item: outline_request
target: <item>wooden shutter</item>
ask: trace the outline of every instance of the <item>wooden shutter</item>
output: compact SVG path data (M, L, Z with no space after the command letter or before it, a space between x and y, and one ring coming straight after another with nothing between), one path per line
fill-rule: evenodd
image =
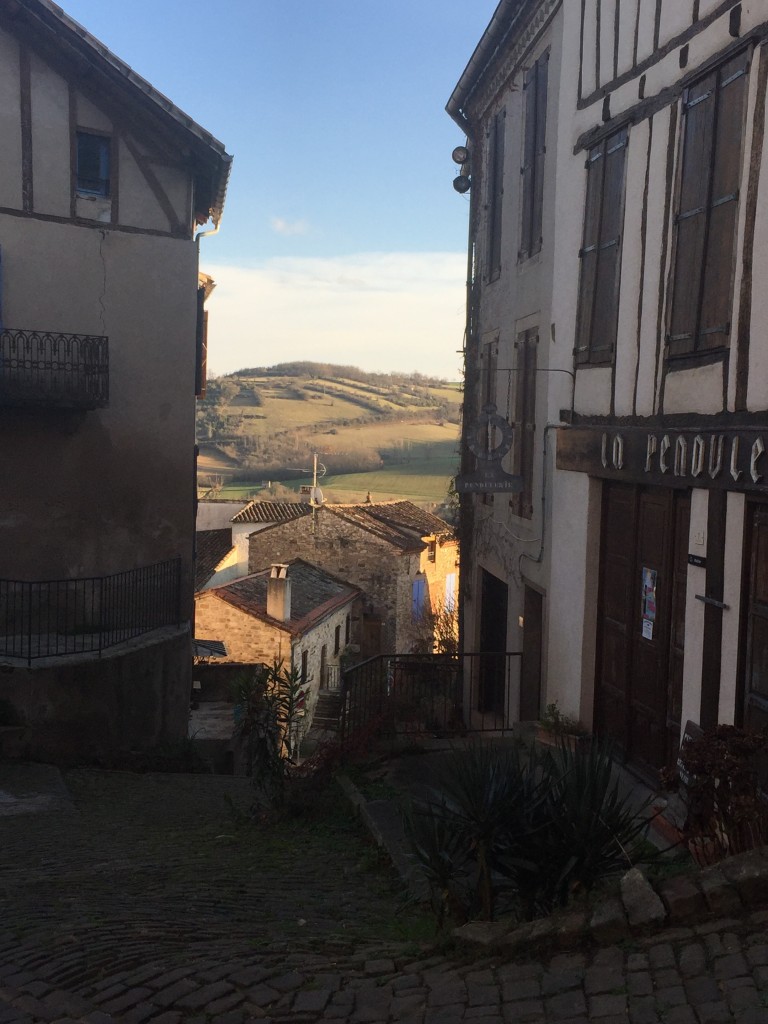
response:
M589 151L587 163L587 190L581 263L580 293L575 352L576 362L606 363L612 360L615 347L617 324L620 275L621 239L624 211L625 170L628 132L626 127Z
M494 280L500 275L501 267L502 200L503 192L504 142L505 110L495 114L490 131L488 163L489 171L488 210L488 225L489 279Z
M668 356L677 356L726 347L728 343L743 128L748 62L746 51L697 82L684 93L683 106L685 117L682 142L676 245L668 339Z
M540 57L524 77L525 111L525 128L523 150L523 165L521 169L521 240L519 256L523 260L540 251L542 242L543 189L549 51Z
M515 347L517 351L516 370L515 429L514 452L514 473L523 478L523 490L509 502L514 514L524 518L531 518L533 513L533 480L534 458L536 380L538 332L535 328L519 334Z

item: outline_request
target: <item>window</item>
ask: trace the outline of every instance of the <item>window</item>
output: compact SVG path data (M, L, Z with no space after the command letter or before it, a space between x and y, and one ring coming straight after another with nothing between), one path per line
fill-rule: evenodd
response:
M533 328L520 333L515 344L516 354L515 427L513 461L513 472L523 478L523 489L510 500L510 507L516 516L531 519L533 514L533 485L536 381L538 330Z
M345 646L348 646L350 643L351 629L351 616L348 614L345 621Z
M334 655L338 655L340 650L340 646L341 626L337 625L335 628L334 639Z
M76 191L88 195L108 197L110 193L110 151L111 139L107 136L77 131L76 178Z
M526 259L540 251L542 243L543 186L549 52L541 56L524 77L524 108L525 126L521 190L521 235L519 259Z
M421 618L424 610L426 599L426 578L419 576L412 581L412 620L416 621Z
M683 95L683 116L674 262L667 350L668 357L690 356L727 348L729 342L743 128L747 89L748 53L742 53L690 86Z
M575 356L577 363L605 364L612 361L616 342L620 272L621 238L624 210L625 166L628 132L625 128L603 140L589 151L587 162L587 189L582 250L579 254L581 261L581 274Z
M429 562L434 563L436 560L436 548L437 544L435 539L433 539L428 541L427 546L427 557Z
M488 188L487 192L488 232L488 276L491 281L499 277L501 269L501 245L504 145L505 111L501 110L494 116L488 135Z
M303 651L301 655L301 686L306 686L308 679L308 651Z
M445 586L445 598L444 607L446 612L453 612L456 604L456 573L450 573L446 575Z

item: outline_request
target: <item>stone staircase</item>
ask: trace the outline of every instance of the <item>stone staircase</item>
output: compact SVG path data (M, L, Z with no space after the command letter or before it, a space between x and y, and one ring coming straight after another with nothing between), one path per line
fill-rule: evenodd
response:
M320 690L315 707L312 724L312 730L337 733L338 729L341 706L341 698L339 690Z

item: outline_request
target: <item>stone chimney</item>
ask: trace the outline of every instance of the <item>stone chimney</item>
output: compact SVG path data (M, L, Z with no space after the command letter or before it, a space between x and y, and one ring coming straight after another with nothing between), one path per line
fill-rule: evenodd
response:
M273 564L270 571L270 576L267 581L267 596L266 611L269 616L277 620L285 622L291 619L291 584L287 577L288 565L284 564Z

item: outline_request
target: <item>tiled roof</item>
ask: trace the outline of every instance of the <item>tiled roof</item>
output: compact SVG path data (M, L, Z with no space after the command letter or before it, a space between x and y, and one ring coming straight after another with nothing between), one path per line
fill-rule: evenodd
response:
M359 589L299 558L289 563L287 577L291 584L291 617L283 626L292 634L302 634L332 611L350 601L360 593ZM241 579L211 589L208 593L213 594L250 614L273 623L277 621L267 616L266 609L267 583L271 569L267 568Z
M308 503L252 500L230 520L234 523L245 523L249 522L266 523L284 522L302 517L311 513L311 507Z
M365 503L350 505L327 505L322 508L373 533L403 550L419 550L423 547L422 540L423 536L451 536L454 530L448 523L408 501L394 501L377 503Z
M195 591L199 591L213 576L219 564L233 548L230 528L224 529L199 531L195 534L196 542L195 581Z

